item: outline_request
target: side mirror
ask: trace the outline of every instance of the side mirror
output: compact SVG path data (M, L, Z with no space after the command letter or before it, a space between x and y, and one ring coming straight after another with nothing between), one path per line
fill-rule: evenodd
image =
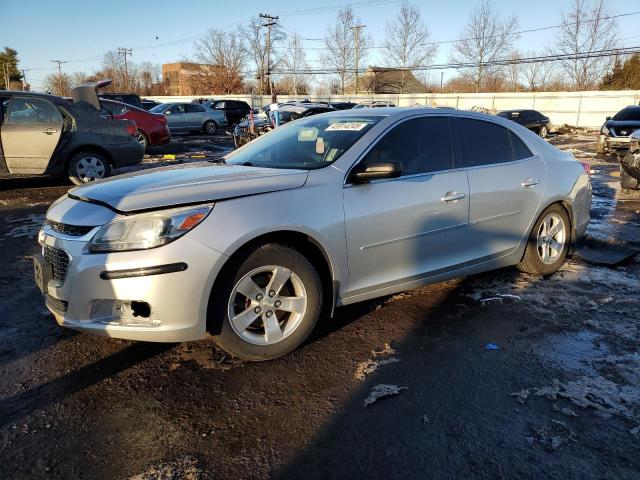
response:
M352 172L349 178L350 183L366 183L372 180L394 178L401 176L402 172L402 164L399 162L372 162L358 165Z
M164 115L170 115L172 114L171 110L165 110L164 113Z
M612 117L611 116L607 116L606 118L606 122L607 121L611 120Z

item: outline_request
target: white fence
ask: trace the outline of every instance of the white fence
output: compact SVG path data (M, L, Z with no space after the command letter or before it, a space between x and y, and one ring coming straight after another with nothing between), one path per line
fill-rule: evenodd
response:
M313 101L329 101L334 102L349 101L358 102L366 100L388 100L399 106L425 105L430 106L446 106L462 109L470 109L474 107L482 107L494 111L513 109L535 109L550 117L552 123L556 125L566 124L583 127L600 127L607 117L613 115L627 105L638 105L640 101L640 91L628 90L622 91L549 92L441 94L361 95L311 96L307 97L282 95L278 96L278 101L300 100L307 98ZM243 100L256 108L270 103L270 96L242 95L192 96L169 96L147 97L160 102L183 101L190 101L196 98L207 98Z

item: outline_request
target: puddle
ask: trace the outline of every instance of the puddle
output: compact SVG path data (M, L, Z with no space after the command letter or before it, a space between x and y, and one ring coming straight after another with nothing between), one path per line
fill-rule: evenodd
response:
M558 365L566 369L584 372L595 373L595 370L592 365L593 361L601 358L607 355L609 351L605 344L601 340L601 334L586 330L578 332L570 332L554 335L547 337L545 343L539 347L538 353Z

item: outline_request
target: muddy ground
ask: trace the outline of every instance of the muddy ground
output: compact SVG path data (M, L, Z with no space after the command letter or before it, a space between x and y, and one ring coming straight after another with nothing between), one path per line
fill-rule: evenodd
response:
M210 341L164 345L139 343L96 337L58 328L33 283L29 256L37 251L36 233L48 205L69 188L62 180L28 179L0 180L0 479L207 478L559 478L640 478L640 293L640 260L633 260L615 268L593 265L574 257L554 276L543 280L509 269L425 287L388 298L338 310L335 318L324 322L309 342L285 358L256 365L227 358ZM590 234L640 243L640 195L620 192L615 158L596 157L593 133L556 136L550 141L592 164L594 191L593 219ZM229 139L221 137L182 137L145 159L144 167L218 157L230 149ZM363 406L381 386L397 393Z

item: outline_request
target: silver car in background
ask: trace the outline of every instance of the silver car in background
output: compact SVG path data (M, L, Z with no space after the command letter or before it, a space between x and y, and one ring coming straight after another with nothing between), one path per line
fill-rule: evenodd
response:
M215 110L205 106L193 103L183 102L176 102L174 103L164 103L156 106L149 110L150 112L164 114L171 132L203 132L209 135L214 135L220 127L227 127L228 123L224 111L220 110Z
M307 338L320 318L329 320L334 308L440 281L512 265L532 274L549 275L557 270L585 234L591 202L591 186L588 174L570 153L562 152L520 125L498 117L454 110L382 108L338 111L301 119L276 129L226 156L223 163L201 163L134 173L75 189L51 205L39 237L43 253L35 258L36 281L45 295L47 306L62 326L124 339L167 342L195 340L210 334L225 351L244 359L263 360L278 357L296 348Z

